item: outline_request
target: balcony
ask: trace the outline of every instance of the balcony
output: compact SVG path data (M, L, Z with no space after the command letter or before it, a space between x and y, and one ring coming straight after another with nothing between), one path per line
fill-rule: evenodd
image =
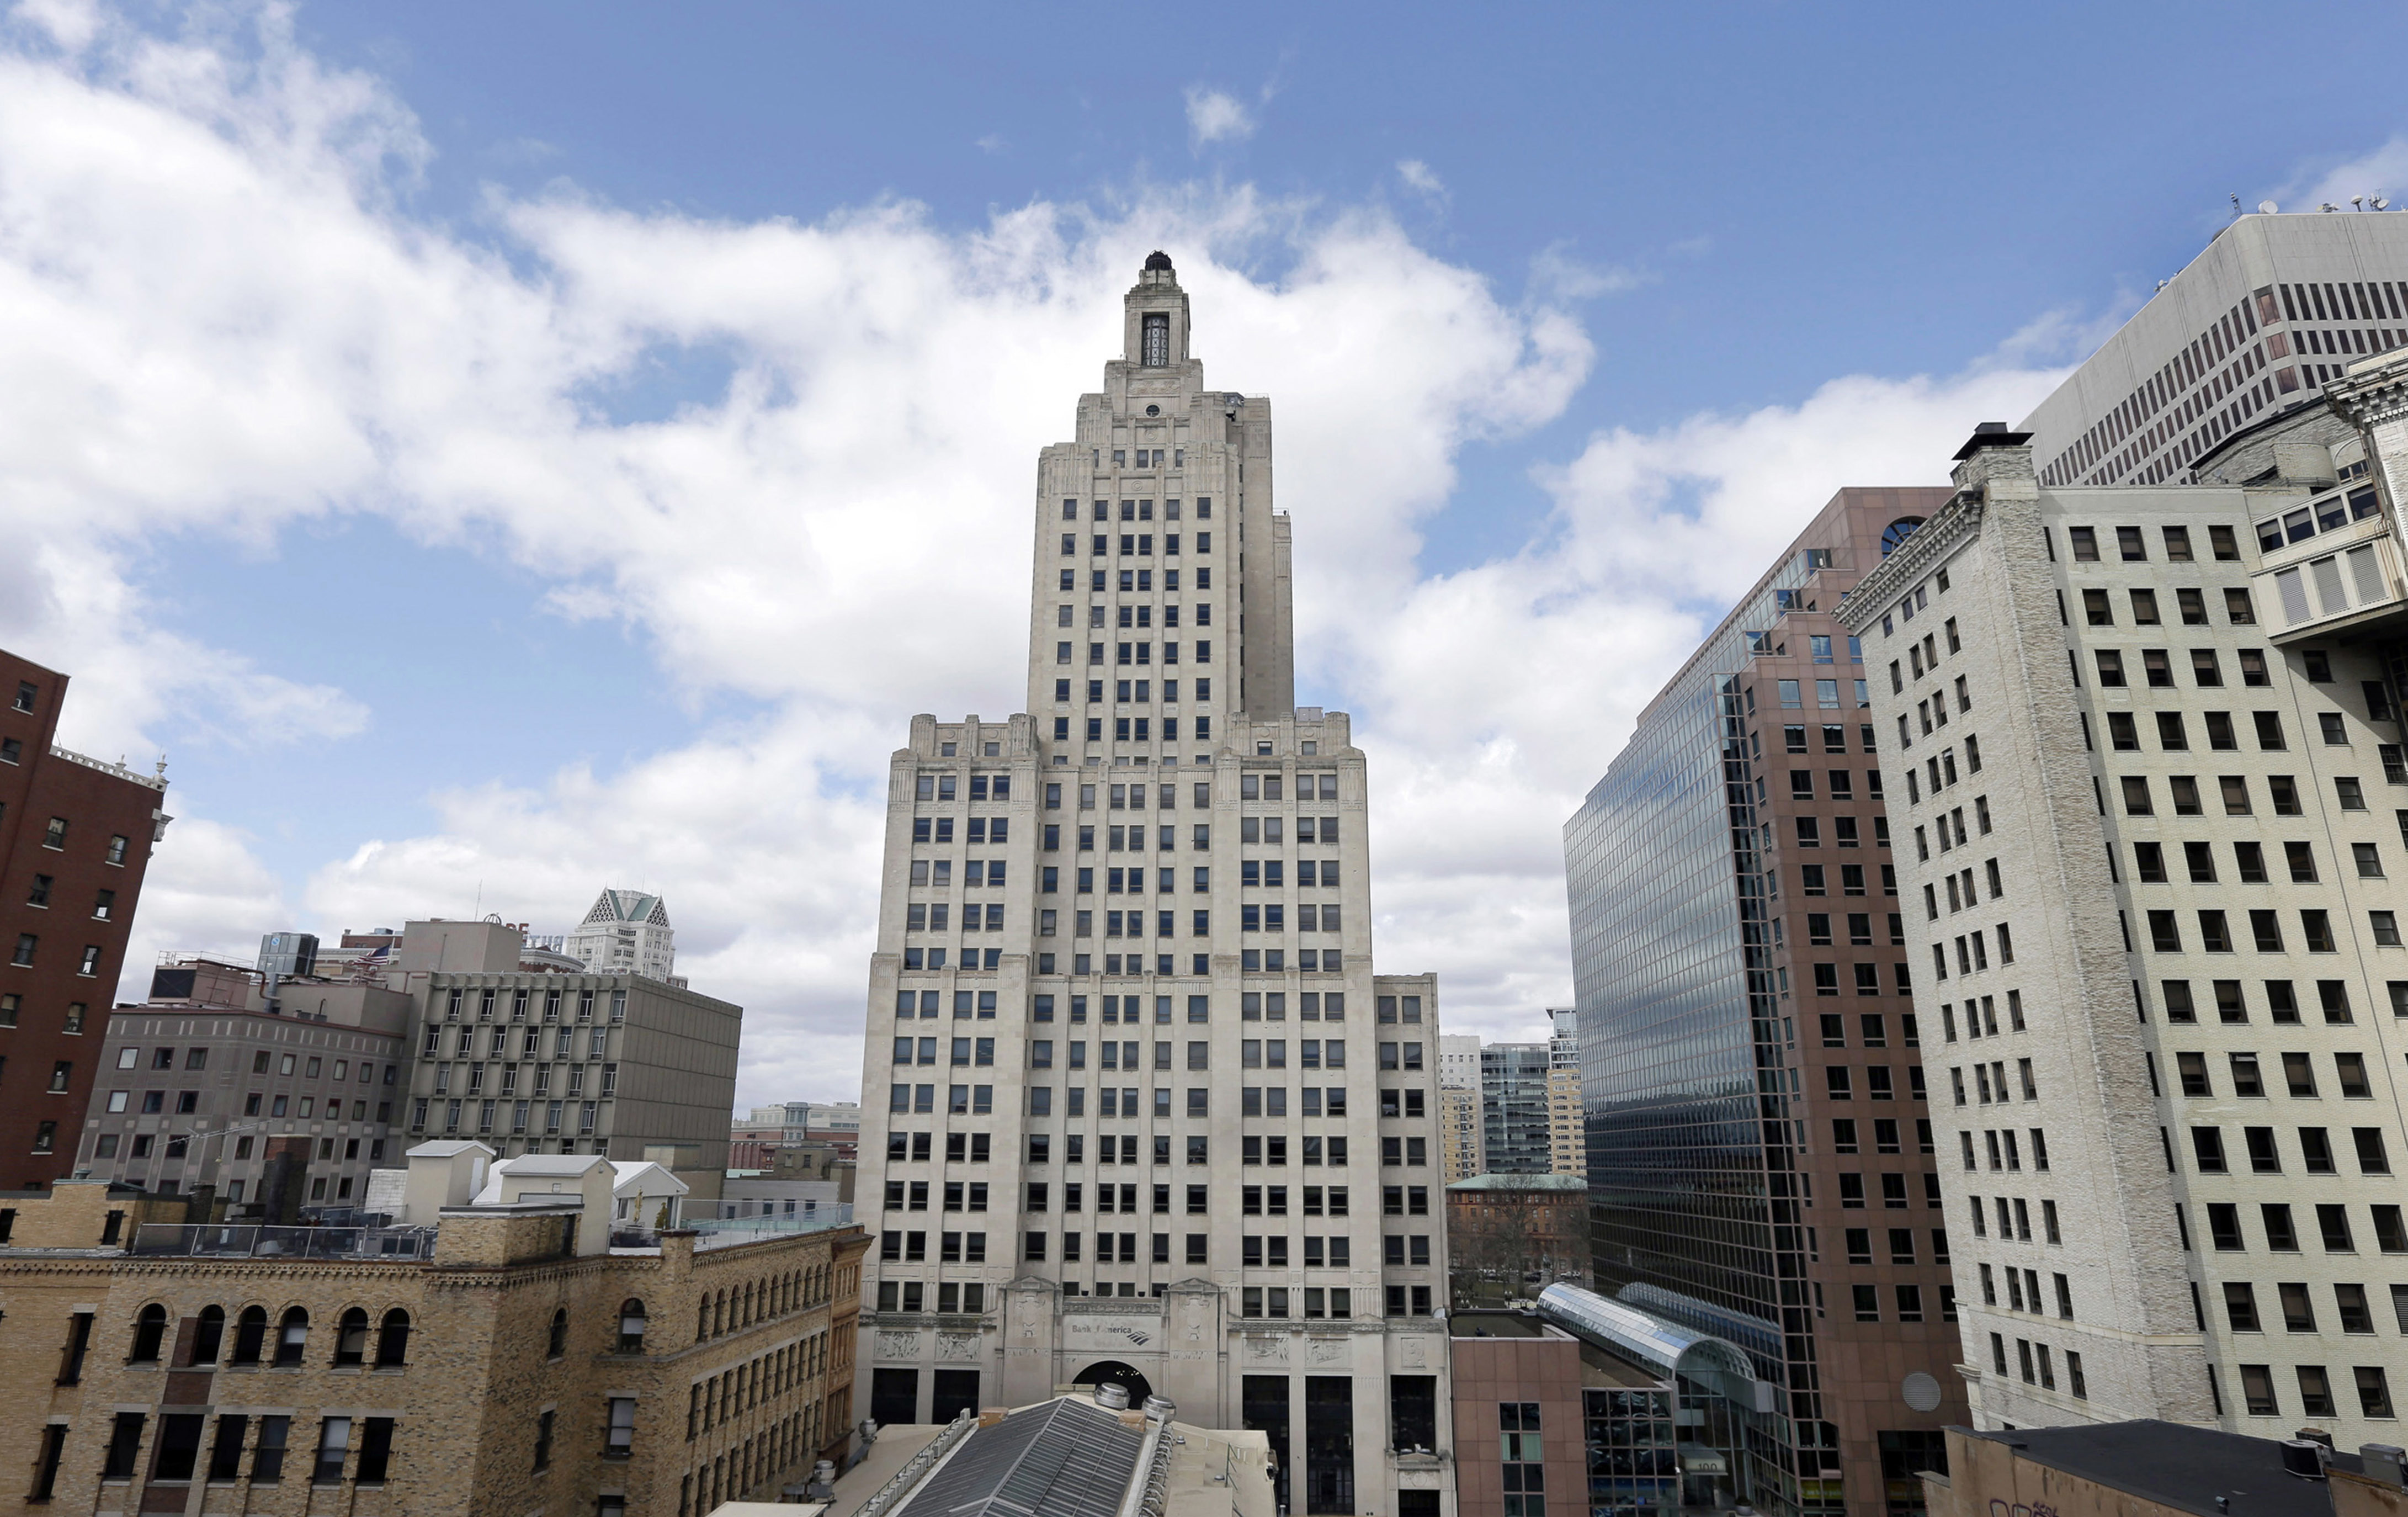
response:
M136 1256L407 1262L430 1260L435 1253L436 1229L425 1227L309 1227L212 1224L203 1225L144 1223L138 1229L130 1252Z
M2309 638L2367 631L2408 618L2408 564L2404 564L2400 542L2372 484L2326 494L2257 523L2260 566L2252 575L2252 597L2267 620L2271 639L2279 646Z

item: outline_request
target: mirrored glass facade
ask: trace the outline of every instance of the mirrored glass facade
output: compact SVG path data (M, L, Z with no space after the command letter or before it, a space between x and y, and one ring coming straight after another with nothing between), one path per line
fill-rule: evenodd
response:
M1832 617L1846 588L1946 498L1943 490L1842 491L1641 714L1632 738L1565 828L1596 1288L1604 1294L1742 1347L1777 1400L1762 1447L1750 1447L1734 1495L1768 1511L1832 1515L1880 1498L1880 1436L1938 1423L1948 1407L1919 1414L1899 1400L1899 1365L1931 1369L1955 1386L1955 1319L1897 889L1860 651Z
M1782 1340L1775 1228L1797 1231L1791 1174L1772 1168L1764 1134L1790 1115L1765 923L1758 824L1738 674L1749 657L1742 627L1770 623L1775 591L1794 589L1805 577L1799 566L1768 582L1692 659L1642 715L1637 732L1565 828L1572 949L1580 1021L1596 1289L1608 1296L1635 1282L1662 1288L1649 1307L1678 1321L1683 1301L1748 1320L1747 1341L1765 1347ZM1793 1470L1758 1469L1749 1496L1762 1510L1800 1511ZM1788 1384L1784 1364L1756 1351L1759 1377ZM1687 1324L1717 1332L1712 1312L1699 1310ZM1811 1325L1798 1347L1811 1360Z

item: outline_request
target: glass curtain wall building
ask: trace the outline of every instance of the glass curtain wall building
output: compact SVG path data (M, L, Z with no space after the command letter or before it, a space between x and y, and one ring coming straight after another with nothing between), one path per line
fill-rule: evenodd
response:
M1641 715L1634 736L1565 828L1596 1282L1599 1292L1746 1347L1758 1378L1782 1390L1782 1404L1738 1491L1763 1510L1799 1514L1920 1510L1919 1490L1884 1498L1880 1433L1939 1428L1953 1406L1954 1310L1896 896L1860 664L1832 615L1847 587L1947 498L1942 490L1862 490L1836 497Z
M1546 1174L1552 1169L1548 1090L1550 1046L1546 1044L1490 1044L1480 1049L1484 1164L1487 1173Z

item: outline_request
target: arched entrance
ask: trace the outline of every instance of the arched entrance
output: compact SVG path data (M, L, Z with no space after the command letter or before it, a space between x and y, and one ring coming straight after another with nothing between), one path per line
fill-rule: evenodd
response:
M1081 1370L1072 1382L1082 1386L1110 1383L1119 1384L1126 1390L1131 1407L1140 1407L1152 1394L1150 1383L1140 1372L1123 1362L1107 1360L1096 1362Z

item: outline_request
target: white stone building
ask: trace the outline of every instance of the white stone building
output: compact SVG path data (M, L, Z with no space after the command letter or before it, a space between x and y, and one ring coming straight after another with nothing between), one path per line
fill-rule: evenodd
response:
M2034 411L2020 428L2031 433L2038 479L2045 485L2133 485L2185 482L2194 474L2210 483L2241 483L2257 471L2228 472L2218 463L2250 455L2251 437L2324 413L2323 400L2349 366L2408 343L2408 214L2249 214L2237 217Z
M661 897L638 891L605 888L578 927L567 935L562 950L595 974L635 974L661 981L672 980L675 961L674 932Z
M1477 1091L1481 1083L1480 1051L1483 1044L1476 1034L1447 1034L1440 1039L1440 1082L1443 1087Z
M893 763L878 948L872 961L858 1206L881 1241L867 1262L861 1360L877 1422L946 1422L961 1408L1031 1403L1071 1382L1114 1380L1167 1394L1196 1423L1266 1431L1291 1510L1431 1514L1452 1510L1450 1473L1437 1455L1391 1453L1391 1405L1447 1407L1443 1176L1436 1148L1438 1008L1432 977L1374 975L1371 960L1366 770L1344 715L1293 704L1288 517L1272 510L1269 402L1208 388L1189 348L1189 308L1167 258L1155 253L1125 299L1125 353L1079 405L1076 439L1039 456L1025 715L943 723L921 715Z
M1855 588L1842 617L1863 640L1912 951L1972 1412L1981 1428L2160 1417L2274 1438L2314 1423L2346 1446L2395 1438L2408 1320L2401 1055L2408 1050L2408 955L2396 925L2408 831L2397 684L2403 604L2396 506L2358 476L2363 445L2290 446L2264 486L2044 487L2025 434L1985 427L1958 455L1956 495Z

